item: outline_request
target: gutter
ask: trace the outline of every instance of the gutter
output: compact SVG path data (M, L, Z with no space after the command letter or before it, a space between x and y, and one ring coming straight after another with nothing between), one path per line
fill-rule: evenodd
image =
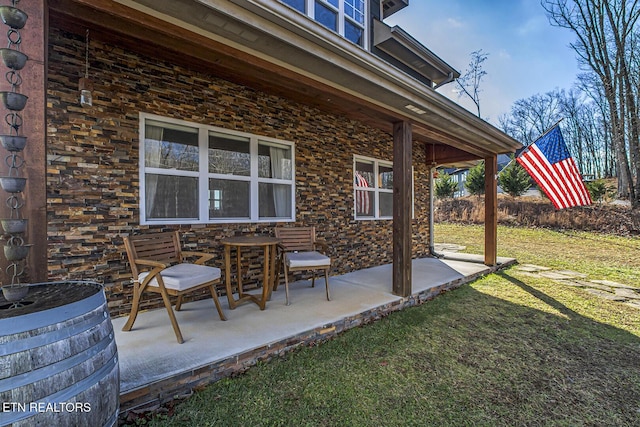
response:
M433 87L433 90L436 90L442 86L449 83L454 81L455 79L454 73L452 72L450 72L445 80L437 84Z

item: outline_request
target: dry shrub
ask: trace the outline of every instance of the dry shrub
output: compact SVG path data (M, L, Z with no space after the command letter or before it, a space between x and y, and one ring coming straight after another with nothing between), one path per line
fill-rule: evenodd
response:
M556 210L548 199L528 197L524 198L515 198L501 195L498 199L498 222L504 225L549 228L553 229L593 231L619 235L640 235L640 212L632 210L626 206L599 204L560 210ZM484 222L484 197L470 197L447 200L437 200L435 208L435 221L444 222L455 222L471 224L480 224Z

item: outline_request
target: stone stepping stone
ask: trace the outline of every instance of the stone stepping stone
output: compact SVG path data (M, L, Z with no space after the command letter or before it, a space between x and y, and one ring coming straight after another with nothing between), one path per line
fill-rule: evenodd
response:
M521 264L516 267L517 270L528 272L535 272L551 270L551 268L530 264Z
M627 298L619 296L597 289L585 288L586 291L599 297L607 300L623 302L627 301Z
M561 280L556 280L556 283L567 286L582 287L589 287L593 284L590 284L586 282L569 280L563 280L565 279Z
M586 278L587 276L587 274L582 273L570 270L555 270L557 273L572 277L573 278Z
M591 280L591 282L597 283L608 286L613 288L617 288L630 289L640 290L640 288L631 286L607 280Z
M556 282L567 286L571 286L587 288L598 289L610 293L614 293L614 289L610 287L602 285L584 281L564 280L559 280Z
M619 288L615 289L615 295L616 295L627 298L628 299L635 300L639 300L640 302L640 293L634 291L630 289L622 288Z
M570 274L568 274L562 273L558 271L542 271L538 273L539 274L537 275L551 279L560 280L568 280L576 278L577 277Z

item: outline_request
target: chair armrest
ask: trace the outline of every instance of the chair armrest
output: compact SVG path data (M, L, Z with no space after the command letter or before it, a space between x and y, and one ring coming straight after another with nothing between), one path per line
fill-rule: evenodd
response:
M198 257L198 259L193 263L196 264L203 265L205 262L215 257L213 254L201 252L187 251L182 251L181 253L181 257L184 261L184 258L193 257Z
M139 265L143 265L147 266L154 267L166 268L170 266L170 264L152 260L144 259L135 259L134 262Z
M322 252L326 254L328 252L329 248L326 242L319 240L315 242L315 245L318 250L319 248L321 253Z

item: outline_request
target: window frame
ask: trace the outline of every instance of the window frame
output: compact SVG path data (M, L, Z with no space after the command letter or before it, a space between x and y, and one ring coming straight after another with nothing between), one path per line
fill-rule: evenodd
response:
M141 225L198 224L252 223L295 222L296 206L295 196L296 192L295 179L296 175L295 148L294 142L202 124L190 122L184 120L140 112L139 118L139 212ZM147 120L173 125L190 127L198 130L198 149L199 159L197 171L191 171L146 167L145 160L145 144L146 134L145 130ZM194 219L188 218L147 218L146 195L146 173L174 176L196 177L198 181L198 218ZM224 134L238 138L245 138L249 140L250 148L250 175L246 176L209 172L208 154L209 146L209 136L211 132ZM210 204L216 201L210 198L209 179L235 180L249 182L249 217L239 217L210 218ZM259 217L259 184L288 184L291 189L291 211L289 217ZM274 178L260 177L258 167L259 159L258 150L260 143L288 147L291 155L291 178Z
M328 29L337 33L350 42L363 48L368 49L369 37L369 24L368 13L369 5L367 0L363 0L362 17L363 22L361 23L352 16L345 12L345 0L338 0L338 6L333 5L331 0L304 0L305 11L301 11L281 0L281 3L300 13L304 14ZM318 3L337 14L337 31L327 27L315 18L315 4ZM352 25L359 27L362 31L361 43L357 43L346 37L346 24L347 20ZM360 0L353 0L354 2Z
M354 155L352 173L353 171L353 200L353 216L354 220L361 221L384 220L393 220L393 214L390 216L379 216L379 207L380 193L391 193L393 201L393 188L389 189L384 189L378 188L379 186L377 179L379 172L379 165L390 167L393 171L393 162L360 155ZM357 162L373 163L374 167L374 173L376 177L375 187L364 187L356 186L356 182L355 178L357 170ZM375 193L374 200L374 216L357 216L357 190L366 191L372 191ZM411 217L415 220L415 173L413 165L411 171Z
M392 220L394 215L384 216L380 215L380 194L391 194L393 198L393 188L389 189L381 188L378 179L380 171L380 166L388 167L393 170L393 162L378 159L359 155L354 155L353 162L353 216L355 220L361 220L365 221L370 220ZM357 191L366 191L374 193L374 199L373 216L358 216L356 207L357 201ZM374 187L361 187L356 185L357 162L373 164L374 183Z

